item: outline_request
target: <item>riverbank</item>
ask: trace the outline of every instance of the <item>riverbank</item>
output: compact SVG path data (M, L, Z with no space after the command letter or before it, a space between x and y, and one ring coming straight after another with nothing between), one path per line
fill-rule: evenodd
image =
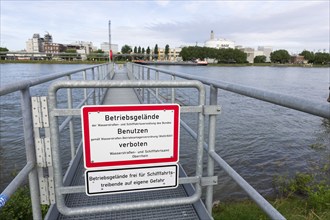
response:
M277 209L286 219L297 219L321 220L330 219L330 170L330 161L315 173L310 174L308 173L298 173L291 179L286 176L277 177L274 181L274 188L276 192L276 197L268 200L276 210ZM217 202L213 208L213 216L215 220L232 219L268 219L265 213L251 200L240 200L242 201Z
M325 68L329 68L330 66L330 64L322 65L317 65L295 64L283 64L265 63L247 63L235 64L231 64L217 63L215 64L209 63L208 66L212 66L227 67L246 67L250 66L259 67L257 66L264 67L298 67L311 68L315 67L320 68L320 67Z
M105 63L105 61L81 61L77 60L73 61L68 61L44 60L0 60L0 64L10 63L27 64L64 64L88 64L92 65L101 64ZM118 64L122 64L127 62L125 61L117 61L114 63Z
M321 68L319 67L325 68L329 68L330 64L320 65L316 65L296 64L284 64L264 63L252 63L254 64L249 63L245 63L237 64L231 63L227 64L223 63L208 63L207 67L208 66L230 67L241 67L256 66L265 67L263 66L276 67L299 67L310 68L314 67ZM72 61L47 60L0 60L0 64L3 63L21 63L19 64L26 63L30 63L35 64L33 63L42 64L88 64L93 65L105 63L105 61L82 61L78 60ZM116 64L122 64L126 63L126 61L115 61ZM162 63L160 62L156 64L158 65L162 65ZM167 62L166 65L170 65ZM174 65L176 64L171 64Z

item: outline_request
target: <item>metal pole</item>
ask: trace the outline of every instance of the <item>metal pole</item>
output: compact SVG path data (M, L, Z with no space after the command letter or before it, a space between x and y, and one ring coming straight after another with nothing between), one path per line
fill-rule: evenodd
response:
M159 89L157 86L155 93L156 91L156 97L158 100L159 96ZM156 81L159 81L159 71L156 71Z
M110 55L112 49L111 46L111 20L109 20L108 24L109 38L109 62L111 62Z
M36 158L34 138L33 130L32 109L31 99L29 87L25 89L21 90L22 115L24 132L24 138L25 142L26 154L27 163L32 162L34 166L32 170L29 175L29 182L31 199L32 205L33 219L42 219L40 203L40 199L38 179L36 164Z
M215 147L215 143L216 123L216 115L209 115L209 139L208 144L209 142L208 148L208 152L210 152L214 151ZM213 194L213 185L209 185L206 189L206 197L205 201L206 207L209 213L212 214ZM210 105L217 105L217 96L218 90L212 84L210 87ZM214 162L213 158L209 155L208 154L208 159L207 172L209 177L212 177L214 174Z
M147 103L150 104L150 93L148 89L147 90ZM148 67L147 72L147 79L149 82L150 78L150 70Z
M72 117L69 123L70 142L71 152L71 159L73 159L75 155L75 151L74 134L74 127ZM68 109L72 109L72 89L70 88L68 88L67 91L68 105ZM71 75L68 75L67 78L70 82L71 78Z
M86 71L85 69L83 72L83 80L87 80ZM86 99L87 97L87 88L84 88L84 98ZM85 105L89 104L88 103L88 101L86 100Z
M144 88L141 88L141 93L143 104L145 100L144 93ZM142 78L143 82L145 77L144 76L144 67L142 67Z
M175 96L176 96L175 92L175 88L173 87L171 90L171 103L175 103ZM174 75L173 74L171 78L174 82L175 80L176 79Z

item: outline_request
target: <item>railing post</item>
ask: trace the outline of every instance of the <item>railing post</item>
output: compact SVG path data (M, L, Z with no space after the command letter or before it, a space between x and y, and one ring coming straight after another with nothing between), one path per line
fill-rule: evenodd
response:
M157 86L155 93L156 91L156 99L160 98L159 97L159 89ZM156 81L159 81L159 72L157 69L156 73L156 77L155 75L156 78Z
M150 104L150 93L148 88L147 91L147 103ZM150 70L148 67L147 72L147 79L149 82L150 78Z
M96 94L97 88L92 89L94 90L93 95L93 105L96 105L97 101L96 100ZM90 70L92 71L92 76L93 80L97 80L97 77L96 77L94 69Z
M143 103L144 103L145 100L144 95L144 88L145 87L141 88L141 95ZM143 82L145 78L144 75L144 67L142 67L142 74L141 78L142 76L142 80Z
M72 160L75 156L75 151L74 134L74 130L73 119L72 117L69 123L70 142L71 152L71 158ZM72 90L71 88L67 88L67 93L68 105L68 109L72 109L73 104L72 97ZM68 75L67 78L70 82L71 78L71 75Z
M100 71L99 66L95 68L97 68L97 73L99 80L104 80L104 79ZM103 88L98 88L100 89L99 93L99 97L102 97L103 95L103 91L104 93Z
M30 92L29 88L21 90L21 100L22 116L23 122L24 136L26 152L26 156L27 162L32 162L34 166L32 170L29 175L29 181L31 201L32 205L33 219L42 219L40 200L39 188L37 171L36 162L36 156L34 138L33 129L32 108Z
M209 115L209 129L208 152L213 152L215 148L215 144L216 124L216 115L212 114L214 115ZM206 196L205 201L206 207L209 213L212 214L213 198L213 185L209 185L206 189ZM210 85L210 105L217 105L217 99L218 89L216 88L212 85ZM214 174L214 161L212 157L208 154L207 175L211 178Z
M87 80L86 71L85 69L83 72L83 80ZM84 98L86 99L87 97L87 88L84 88ZM85 105L89 104L88 103L88 101L86 100Z
M171 103L175 103L175 95L176 97L175 90L174 86L171 90ZM172 75L171 78L174 82L175 80L176 79L174 75Z

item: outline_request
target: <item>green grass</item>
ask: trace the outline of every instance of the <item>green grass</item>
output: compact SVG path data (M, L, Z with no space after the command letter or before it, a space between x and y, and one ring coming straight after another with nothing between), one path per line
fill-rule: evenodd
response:
M290 220L330 220L330 168L329 163L313 174L303 173L298 173L291 179L285 176L281 176L274 179L274 188L276 192L276 199L270 199L269 202L286 218ZM269 219L255 203L249 200L241 201L219 203L213 207L213 215L214 219L229 220L242 219L246 220L253 219Z
M32 208L30 196L30 192L28 186L24 186L22 187L21 187L12 195L10 199L0 211L0 219L3 220L28 220L33 219ZM45 216L48 210L48 205L41 205L42 213L43 216Z
M326 220L330 219L330 208L322 209L317 209L310 207L308 199L295 196L291 196L289 197L276 199L269 202L288 220ZM247 220L260 220L269 219L267 215L253 202L249 200L234 202L230 202L221 204L214 206L213 211L213 216L215 220L238 220L242 219Z

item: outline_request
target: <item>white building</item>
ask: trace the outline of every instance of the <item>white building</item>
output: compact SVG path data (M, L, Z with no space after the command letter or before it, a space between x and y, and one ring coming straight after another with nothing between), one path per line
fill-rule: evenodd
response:
M42 42L43 44L43 39L42 37L41 39L39 34L34 34L32 38L27 40L26 45L26 50L27 52L36 53L43 52L43 47Z
M182 57L180 57L180 53L182 49L183 48L177 47L173 48L169 48L169 51L167 59L165 56L165 48L159 48L158 51L158 60L176 61L182 61ZM153 48L152 52L152 54L154 50Z
M205 41L205 42L204 46L207 47L220 49L221 48L225 49L230 48L234 49L235 47L235 42L225 39L220 38L218 39L214 37L214 33L212 29L211 33L210 40Z
M266 58L266 62L270 62L270 55L272 51L272 47L267 46L259 46L257 50L256 50L253 48L236 48L242 50L243 52L247 54L247 61L250 63L254 63L254 58L257 56L265 56Z
M104 42L102 43L101 44L101 50L107 53L108 53L110 49L109 48L109 44L108 42ZM111 44L111 47L113 54L117 54L119 52L118 49L118 44Z
M259 46L258 49L258 51L262 51L264 56L266 56L266 62L271 62L270 58L270 54L271 54L273 50L272 47L268 46Z
M44 35L44 38L42 38L41 39L40 34L35 33L32 38L27 40L26 43L26 51L32 53L34 53L45 52L44 48L44 44L47 43L53 43L52 36L47 32L48 33Z
M75 46L80 49L77 49L77 53L84 54L88 55L89 54L93 51L98 49L92 45L94 44L91 42L79 41L77 41L69 45L74 46Z

